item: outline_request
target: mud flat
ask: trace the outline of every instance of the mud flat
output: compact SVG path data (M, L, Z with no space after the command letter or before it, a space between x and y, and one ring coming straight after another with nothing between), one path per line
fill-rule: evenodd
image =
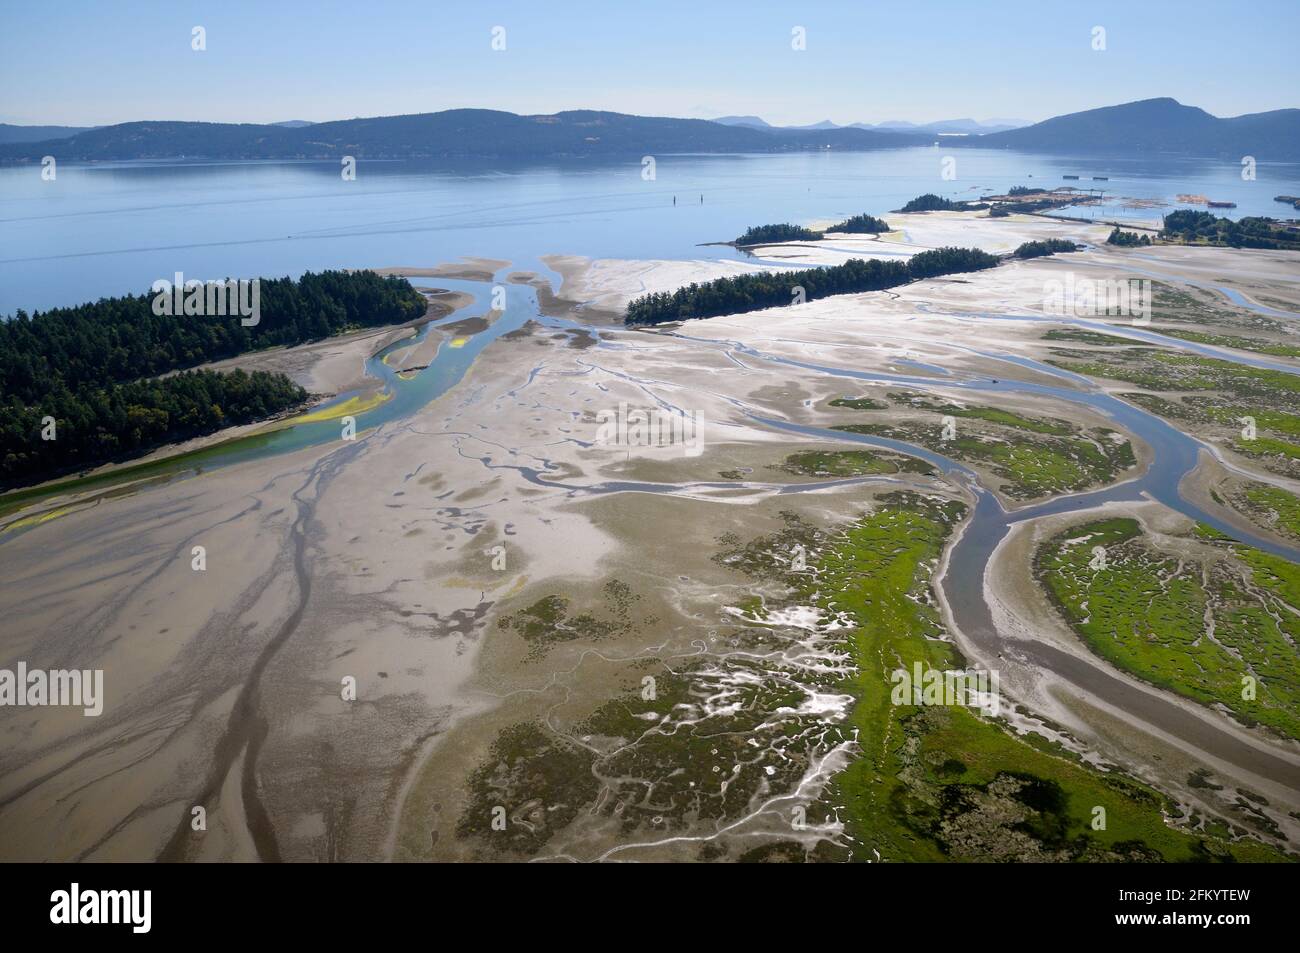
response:
M476 459L458 453L461 401L475 402L471 391L460 399L433 403L421 417L344 442L220 470L112 501L111 519L103 506L67 514L6 543L0 559L24 593L5 587L14 602L4 653L47 662L70 656L105 671L108 710L101 719L16 718L6 709L1 821L6 857L119 858L246 856L250 842L261 859L339 859L382 856L392 808L411 760L450 722L481 703L456 689L470 671L482 617L494 591L530 574L577 574L611 545L584 521L540 510L525 486L513 494ZM527 547L510 543L510 575L492 572L486 549L509 534L538 540ZM205 806L213 823L202 838L183 832L193 806ZM207 570L191 569L193 545L206 547ZM44 573L30 559L46 545L55 549ZM356 703L343 700L343 679L356 678ZM504 503L485 516L480 498Z
M429 306L424 316L403 325L361 330L294 347L281 347L252 352L222 361L205 364L200 368L223 371L239 368L250 372L256 370L283 373L314 395L331 396L348 391L373 388L378 383L365 372L365 361L376 351L410 333L410 329L453 313L470 302L470 296L460 292L437 289L427 292Z
M1122 791L1111 817L1132 813L1088 857L1141 859L1122 846L1129 833L1160 858L1278 858L1274 840L1207 827L1211 815L1244 824L1227 794L1210 796L1187 778L1224 778L1211 755L1125 723L1125 712L1067 690L1035 667L1007 665L1005 722L921 712L919 743L967 753L895 765L870 732L902 730L871 673L870 638L850 645L847 634L902 612L896 651L956 666L963 643L945 619L937 585L974 506L980 467L952 468L925 446L877 446L831 427L880 414L877 403L921 423L943 415L890 394L1001 413L957 422L1011 440L1018 418L1112 428L1133 442L1137 473L1153 465L1148 446L1107 415L1070 399L1097 386L1046 366L1045 330L1074 326L1041 313L1044 277L1067 274L1089 252L786 308L635 331L588 319L646 291L776 265L758 261L631 262L546 259L565 279L557 297L524 315L514 312L536 283L510 284L511 305L489 325L462 328L467 341L496 334L458 383L432 402L346 440L241 463L62 514L0 542L5 660L104 668L108 702L99 720L52 709L0 712L0 855L11 858L655 860L939 858L938 842L905 834L874 810L870 772L928 798L953 783L1022 817L1017 784L985 764L1026 764L1088 806ZM1049 630L1017 550L1035 530L1026 526L999 549L998 627L1007 636L1085 651L1059 623ZM967 859L1068 858L1069 845L1028 843L1007 827L990 840L970 826L945 834ZM930 215L909 217L903 231L944 243L1020 243L1025 235ZM629 408L667 416L685 428L663 448L601 428ZM1285 765L1248 786L1276 806L1295 800L1287 757L1262 747ZM1231 731L1231 721L1210 709L1189 706L1187 715ZM869 574L883 564L907 570L902 588ZM188 830L193 807L207 808L208 831ZM1158 523L1160 507L1137 502L1125 509ZM205 546L207 570L192 569L193 546ZM1048 222L1068 237L1090 226Z
M431 267L425 266L387 266L370 270L382 276L419 277L441 277L477 281L490 281L496 272L510 265L509 260L470 256L462 258L456 262L450 262Z
M591 309L613 314L621 314L631 299L645 293L671 291L688 283L762 270L767 266L755 263L724 260L671 261L643 261L616 259L588 259L572 256L549 255L541 258L547 265L564 277L557 297L584 310Z

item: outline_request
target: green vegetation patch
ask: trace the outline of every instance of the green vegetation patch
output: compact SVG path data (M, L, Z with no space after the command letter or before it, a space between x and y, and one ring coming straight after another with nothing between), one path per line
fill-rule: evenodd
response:
M1220 424L1238 431L1244 430L1249 418L1253 419L1257 431L1266 431L1300 438L1300 415L1242 403L1225 405L1221 399L1197 395L1169 398L1144 393L1123 393L1118 396L1168 419ZM1249 443L1243 435L1242 442Z
M1300 460L1300 445L1279 439L1257 435L1253 440L1238 439L1234 443L1234 449L1248 455L1267 458L1280 458L1284 461Z
M882 410L888 408L888 404L865 397L859 398L837 398L830 401L829 406L834 407L847 408L859 410Z
M1294 476L1300 473L1300 396L1293 388L1300 378L1278 372L1262 372L1258 375L1240 374L1215 382L1223 389L1215 393L1194 393L1169 397L1142 393L1122 393L1120 397L1166 419L1223 428L1222 435L1238 453L1257 458L1268 470ZM1118 372L1107 370L1103 376L1115 376ZM1147 382L1146 386L1160 386L1157 380ZM1139 372L1127 376L1135 379L1144 375Z
M964 203L952 201L933 193L927 193L908 201L899 211L903 213L944 210L960 210L965 207Z
M1144 233L1125 231L1116 226L1109 235L1107 239L1107 244L1123 247L1149 246L1153 243L1151 237Z
M735 244L741 246L780 243L788 241L817 241L822 239L822 233L805 227L786 223L749 227L745 233L735 240Z
M942 426L854 424L837 426L833 429L884 437L921 445L956 460L984 464L1005 481L1001 491L1014 499L1028 499L1080 490L1114 481L1122 471L1137 465L1131 443L1107 428L1097 428L1087 434L1071 437L1030 436L1013 430L1002 435L959 433L945 440Z
M828 610L847 613L854 621L849 644L858 669L851 686L858 701L851 718L862 754L835 779L826 800L844 806L840 815L852 840L852 859L902 861L973 860L1034 861L1163 860L1167 861L1280 859L1272 850L1249 840L1232 841L1172 829L1164 819L1177 810L1164 796L1131 778L1088 768L1036 733L1020 739L996 723L964 707L891 705L890 674L917 661L945 671L965 665L952 644L938 638L943 632L930 592L931 574L944 544L964 509L960 503L912 494L894 494L879 501L885 504L834 540L817 560L817 585ZM1092 830L1093 807L1106 809L1106 830Z
M1189 286L1175 286L1162 281L1151 281L1152 317L1158 332L1169 335L1168 325L1199 325L1198 333L1229 336L1253 341L1261 347L1275 346L1286 347L1294 341L1294 327L1283 321L1253 312L1230 303L1214 290Z
M1051 360L1052 364L1075 373L1129 382L1153 391L1223 391L1237 398L1256 401L1279 400L1294 403L1300 391L1300 375L1280 370L1250 367L1222 359L1142 348L1093 352L1087 361Z
M1066 253L1078 251L1083 247L1071 241L1062 239L1045 239L1047 240L1031 241L1023 243L1013 252L1013 256L1018 259L1029 259L1048 256L1058 253Z
M1035 556L1035 572L1059 610L1089 648L1115 666L1157 686L1208 705L1223 705L1245 724L1264 724L1289 737L1300 737L1300 657L1295 650L1300 631L1300 567L1216 535L1198 534L1214 548L1170 556L1145 536L1134 519L1114 519L1071 528L1041 546ZM1243 678L1253 679L1255 698L1243 697Z
M1063 436L1075 433L1077 428L1067 422L1056 420L1042 420L1028 417L1003 409L984 406L963 406L947 403L938 403L919 395L903 394L889 394L890 398L913 408L918 408L956 417L983 420L1000 425L1041 434Z
M1234 335L1216 334L1176 328L1159 328L1159 333L1179 339L1212 346L1230 348L1283 357L1300 357L1300 346L1276 343Z
M722 536L715 561L763 584L729 613L735 623L707 633L708 652L669 669L651 658L640 661L621 692L572 726L528 721L505 728L468 779L469 797L456 826L459 837L474 841L485 858L530 856L583 843L587 829L616 833L617 844L698 837L697 859L755 862L858 861L1118 861L1278 860L1278 853L1243 835L1246 829L1196 817L1183 820L1197 831L1174 829L1165 820L1180 813L1164 796L1132 778L1091 768L1043 734L1014 735L1004 724L966 708L891 703L892 673L915 663L948 672L966 665L946 636L930 585L943 548L965 511L965 504L940 496L901 492L877 497L867 515L838 530L825 530L788 511L776 532L750 539ZM765 839L708 837L752 813L756 805L795 792L832 748L850 759L819 795L777 802L795 829L827 829L827 835ZM779 621L800 606L826 626L816 635ZM1243 791L1239 802L1268 828L1255 796ZM1106 829L1092 830L1096 807L1106 809ZM539 613L553 623L561 609L553 604ZM830 697L844 701L828 712Z
M533 855L559 830L568 825L595 796L600 785L591 772L592 756L588 750L551 732L538 722L527 722L511 726L502 731L492 745L487 758L468 776L469 799L457 823L456 834L463 838L476 838L500 851Z
M569 600L559 595L546 596L529 606L498 618L498 628L513 630L532 647L527 659L534 661L541 659L554 644L576 640L596 641L629 631L632 627L631 610L639 599L626 584L612 579L601 589L605 602L603 614L599 616L589 613L571 614Z
M1269 485L1256 483L1246 487L1243 495L1243 504L1248 513L1259 516L1265 524L1287 536L1300 538L1300 498L1285 490Z
M802 475L822 477L846 477L876 474L895 474L901 472L933 474L933 467L924 461L898 454L860 450L844 451L805 451L788 456L778 469Z
M865 214L858 214L827 229L828 232L847 233L866 233L875 234L886 233L891 230L889 225L881 219Z
M1121 346L1132 347L1136 342L1131 339L1086 329L1069 328L1067 329L1051 329L1043 335L1041 339L1056 342L1064 342L1081 343L1108 347Z

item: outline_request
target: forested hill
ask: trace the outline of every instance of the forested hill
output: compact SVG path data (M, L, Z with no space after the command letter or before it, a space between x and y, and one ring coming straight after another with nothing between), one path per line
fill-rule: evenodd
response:
M957 144L1037 152L1102 153L1126 154L1178 153L1203 156L1223 156L1239 159L1250 154L1261 160L1300 160L1300 109L1285 109L1221 119L1201 109L1181 104L1170 98L1157 98L1063 115L1027 127L981 136L975 141L966 140Z
M274 125L179 122L134 122L98 128L57 140L0 145L0 159L38 161L47 154L64 161L191 157L200 158L337 158L346 155L362 158L452 157L511 158L660 155L674 153L754 153L821 149L862 150L929 143L926 135L904 135L851 128L828 130L766 130L725 125L705 120L649 117L586 110L527 116L494 110L458 109L432 113L335 121L294 128Z
M166 377L160 375L269 346L298 344L352 328L397 324L417 318L427 310L426 300L405 280L363 272L332 272L260 281L260 321L245 327L238 316L155 315L152 294L117 297L29 316L22 312L0 324L0 486L39 481L64 471L97 465L164 444L210 433L228 425L262 419L303 401L309 395L281 374L193 371Z

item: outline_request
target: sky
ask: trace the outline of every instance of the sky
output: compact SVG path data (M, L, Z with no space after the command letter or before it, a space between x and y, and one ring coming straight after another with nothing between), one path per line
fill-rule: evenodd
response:
M237 122L312 121L478 107L536 114L579 108L698 118L751 113L776 124L1008 118L1029 120L1165 95L1221 116L1300 106L1300 59L1293 46L1300 29L1300 0L1213 2L1206 0L923 0L712 3L702 0L495 3L400 0L277 2L156 0L60 0L56 5L0 0L0 123L94 125L149 119ZM207 49L193 50L193 28L202 26ZM504 49L492 49L496 27L503 28ZM805 49L793 49L795 28L803 30Z

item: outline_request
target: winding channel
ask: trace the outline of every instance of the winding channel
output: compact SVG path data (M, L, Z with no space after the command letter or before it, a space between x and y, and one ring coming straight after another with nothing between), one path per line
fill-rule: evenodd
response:
M727 345L748 357L829 375L875 383L896 383L928 390L934 386L985 393L1009 392L1051 397L1093 408L1147 444L1153 453L1150 464L1139 477L1095 490L1056 497L1038 504L1009 511L977 479L972 469L939 453L898 440L809 426L751 413L754 421L772 428L833 441L849 441L909 454L926 460L967 486L977 501L963 533L949 551L947 564L938 582L958 632L987 659L1009 653L1033 667L1047 670L1099 701L1228 764L1300 791L1300 756L1243 742L1242 734L1226 728L1209 712L1199 712L1150 688L1140 687L1116 674L1102 659L1074 654L1047 643L1005 639L997 630L983 590L992 555L1015 523L1098 507L1111 502L1154 500L1239 541L1299 564L1300 550L1226 522L1184 498L1179 487L1198 465L1201 452L1210 453L1208 446L1144 410L1101 391L1086 378L1028 358L980 352L980 356L1036 371L1075 386L1067 387L991 378L945 379L857 371L772 355L733 341ZM1297 367L1261 361L1271 368L1299 375ZM1216 352L1213 356L1234 360L1230 352Z
M1096 700L1225 763L1300 791L1300 755L1263 744L1243 743L1243 735L1214 716L1122 677L1098 658L1075 654L1046 643L1004 639L997 629L983 589L992 554L1016 523L1123 501L1153 500L1261 550L1300 564L1300 550L1228 523L1185 499L1179 486L1211 448L1144 410L1108 394L1084 377L1030 359L963 348L984 358L1031 370L1060 384L986 378L873 373L813 363L763 352L742 343L664 330L657 333L748 358L835 377L929 389L937 386L980 393L1010 393L1050 397L1095 410L1149 446L1152 460L1140 476L1100 489L1057 497L1035 505L1007 511L970 468L937 452L896 440L808 426L761 415L733 400L753 421L766 427L832 441L849 441L889 449L926 460L971 490L976 504L937 581L959 634L988 659L1005 652L1033 667L1047 670ZM458 384L489 343L531 321L549 329L581 331L594 337L596 348L619 347L590 325L542 314L535 288L504 281L505 269L490 282L438 279L438 286L469 293L473 302L377 352L366 362L369 372L384 382L387 400L356 415L358 432L409 416ZM203 454L202 463L178 463L176 473L194 472L338 441L337 419L294 424L270 433L228 441ZM719 482L680 484L613 481L580 487L547 478L549 460L534 468L482 460L486 467L515 469L531 482L567 493L808 492L865 480L826 481L789 486ZM488 314L493 285L506 288L506 307L486 329L440 345L429 367L402 378L383 359L395 350L409 347L441 325L455 324L469 315ZM1296 367L1142 331L1054 315L1049 322L1074 324L1253 366L1299 374ZM259 745L255 677L240 698L250 710L232 721L222 764L207 783L212 790L246 747L253 762ZM1296 317L1255 303L1237 293L1215 286L1239 304L1266 314ZM293 629L292 623L258 661L259 672ZM265 854L276 854L273 835L253 827ZM557 288L560 277L539 262L529 264ZM297 565L297 576L304 601L310 589L305 566ZM1034 315L977 315L993 319L1036 320ZM184 835L178 830L171 849L179 847ZM348 399L345 393L324 407Z

